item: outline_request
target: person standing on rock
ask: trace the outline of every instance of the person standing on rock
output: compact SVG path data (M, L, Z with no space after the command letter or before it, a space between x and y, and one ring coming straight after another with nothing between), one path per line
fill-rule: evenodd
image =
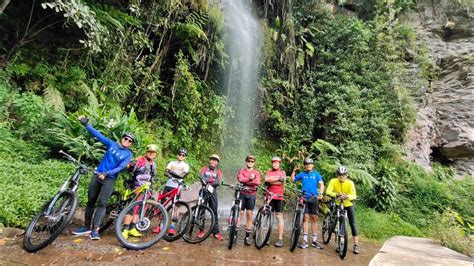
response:
M246 168L240 169L237 174L237 180L243 185L249 189L249 191L242 190L240 196L241 204L242 208L240 213L240 217L243 217L243 212L246 211L246 226L244 242L245 245L250 245L250 235L252 231L252 227L253 209L255 208L256 194L256 187L260 184L261 176L260 172L254 168L256 159L254 155L248 155L245 159L246 164Z
M276 156L271 158L272 169L267 171L265 175L265 183L268 187L268 191L269 191L277 195L271 200L270 205L275 213L275 216L278 222L278 240L275 244L275 247L283 247L284 220L283 217L284 200L283 196L284 192L284 186L286 178L286 172L280 169L281 158Z
M218 215L218 199L216 191L218 186L222 183L222 173L218 166L220 159L217 154L212 154L209 159L210 159L209 164L201 168L199 175L206 183L207 185L211 185L213 190L208 202L209 207L211 208L214 213L216 218L213 227L212 231L213 235L217 240L222 241L224 236L219 232ZM196 237L202 238L205 234L205 230L201 230Z
M304 249L308 247L308 233L309 229L308 226L308 222L311 221L312 236L312 246L319 249L324 249L317 241L318 204L318 200L322 199L322 194L324 191L324 184L321 176L318 171L313 170L314 164L314 160L308 157L304 159L304 167L305 171L301 172L296 176L296 169L292 170L291 179L293 181L302 181L302 186L303 196L306 202L306 206L303 221L303 241L300 245L300 248Z
M360 252L357 223L356 225L355 210L352 201L356 199L356 192L354 182L348 179L348 169L344 166L339 166L336 171L336 178L331 179L328 186L326 191L326 195L337 198L336 202L338 206L343 199L344 208L347 212L347 214L353 237L354 243L353 254L359 254ZM336 251L340 251L337 248Z
M88 190L88 200L85 211L85 221L83 226L72 231L74 235L85 235L90 234L91 240L100 240L99 230L105 215L106 209L106 205L112 193L118 173L125 169L132 158L132 154L130 148L136 140L135 136L131 133L124 133L119 143L107 138L89 124L88 118L81 116L79 119L82 124L85 125L86 129L107 148L106 152L95 171L91 179ZM93 222L92 219L96 203L98 203Z

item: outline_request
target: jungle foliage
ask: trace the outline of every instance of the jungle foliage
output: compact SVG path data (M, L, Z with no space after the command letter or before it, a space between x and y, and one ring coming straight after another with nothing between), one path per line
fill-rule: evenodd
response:
M0 207L0 224L24 227L30 217L55 190L71 169L71 165L57 160L59 149L67 150L87 163L95 166L105 149L91 137L77 121L78 115L88 115L93 125L109 137L118 139L124 131L133 131L139 138L133 149L135 155L141 154L146 144L157 143L161 150L158 159L159 170L181 145L190 151L189 159L194 173L221 145L225 114L234 112L228 108L220 86L223 71L228 63L224 42L224 17L219 7L203 0L131 1L30 0L9 2L0 13L0 167L5 170L0 175L0 202L10 202ZM262 171L270 167L269 158L275 154L282 156L287 172L300 165L305 156L316 158L315 166L328 183L338 165L347 165L358 189L361 233L369 238L384 239L396 234L419 236L435 234L444 243L468 254L473 232L472 193L473 179L455 180L449 169L436 166L433 175L403 160L400 147L416 115L408 90L403 82L404 64L407 60L418 60L424 74L430 65L415 44L416 33L396 18L416 7L416 0L303 1L270 0L255 2L265 36L259 86L259 122L257 138L252 141ZM418 57L405 56L407 50L420 52ZM85 187L81 187L82 204L85 197Z

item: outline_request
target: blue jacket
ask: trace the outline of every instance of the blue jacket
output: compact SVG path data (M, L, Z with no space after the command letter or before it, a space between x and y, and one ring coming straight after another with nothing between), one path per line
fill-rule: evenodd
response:
M304 193L303 197L308 198L317 196L319 191L318 187L319 183L323 181L321 176L318 171L313 170L310 172L301 172L296 176L294 180L297 181L301 180L302 182L302 190Z
M86 128L89 132L103 144L107 147L106 152L103 158L99 164L96 171L98 173L106 173L108 176L108 178L115 179L118 173L124 169L132 159L132 153L129 149L124 147L117 143L107 138L103 135L97 130L92 127L91 125L87 125Z

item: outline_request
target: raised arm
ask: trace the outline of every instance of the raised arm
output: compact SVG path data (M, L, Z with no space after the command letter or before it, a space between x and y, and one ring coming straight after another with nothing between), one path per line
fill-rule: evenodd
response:
M104 135L94 128L89 124L87 124L86 127L87 130L97 139L103 144L107 147L108 147L114 144L114 141L104 136Z

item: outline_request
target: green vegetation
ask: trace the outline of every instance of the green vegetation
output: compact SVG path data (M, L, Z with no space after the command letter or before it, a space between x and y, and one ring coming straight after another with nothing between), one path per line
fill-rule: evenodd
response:
M110 137L117 138L125 131L133 131L139 138L133 149L135 155L141 154L146 144L155 143L159 145L158 169L162 169L178 148L184 145L190 152L189 160L194 174L221 145L225 114L235 112L227 107L220 87L222 72L229 62L224 48L224 17L218 6L208 6L207 1L132 1L128 4L115 1L11 1L0 16L0 31L7 33L0 38L0 133L0 200L0 224L24 227L35 212L56 190L73 166L59 159L57 150L64 149L91 165L96 165L104 150L77 121L79 115L87 114L94 126ZM472 206L474 185L473 177L455 180L450 170L437 165L432 175L417 166L403 161L400 147L416 115L409 92L402 82L404 62L412 60L420 64L423 77L435 78L437 72L432 70L423 47L415 47L416 33L397 19L399 15L414 8L414 1L355 1L355 15L334 14L327 9L326 0L279 1L280 5L269 5L269 1L256 1L265 38L261 70L258 136L252 141L261 171L270 167L269 158L276 153L283 158L285 169L289 172L307 156L317 157L316 166L327 183L340 163L347 165L358 188L358 218L362 235L375 239L386 239L394 235L428 236L438 238L442 244L471 255L474 218ZM84 205L87 182L84 177L79 193ZM415 55L407 55L407 50L415 51Z

